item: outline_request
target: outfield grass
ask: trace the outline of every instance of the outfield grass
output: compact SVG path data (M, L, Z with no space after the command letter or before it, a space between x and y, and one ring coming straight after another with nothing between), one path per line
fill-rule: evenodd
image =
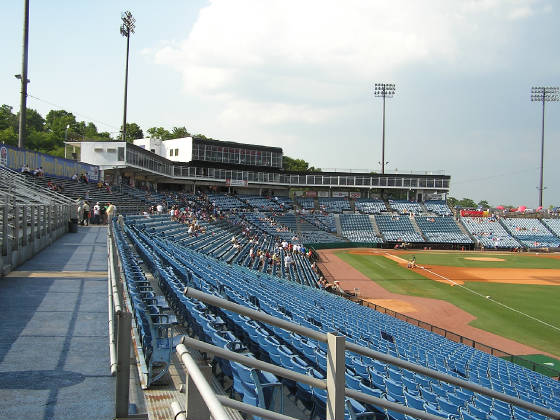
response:
M470 325L556 355L560 356L560 331L547 326L475 294L463 287L454 287L428 279L414 271L401 267L394 261L379 255L363 255L338 252L338 256L390 292L444 300L449 302L477 317ZM559 314L560 286L506 284L502 283L466 282L465 287L484 296L491 296L495 300L545 322L560 328ZM420 265L420 256L425 254L415 254Z
M503 268L526 268L549 269L560 269L560 259L551 258L520 254L516 253L477 253L437 252L433 253L427 252L421 252L419 253L410 252L397 255L400 257L409 260L414 256L417 264L424 265L434 265L464 267ZM477 261L465 259L466 258L499 258L505 261Z

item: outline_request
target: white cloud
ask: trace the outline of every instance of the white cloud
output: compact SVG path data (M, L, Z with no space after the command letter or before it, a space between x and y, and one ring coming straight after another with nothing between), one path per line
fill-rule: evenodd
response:
M349 0L342 3L335 0L212 0L201 12L186 40L157 49L154 56L157 63L170 66L183 74L183 87L188 94L214 101L222 109L218 117L224 121L252 120L253 124L269 125L291 123L317 124L332 116L341 103L366 94L374 81L395 81L390 77L402 69L426 64L439 71L477 72L496 66L507 38L507 19L516 20L532 15L534 0L501 1L497 0L473 0L469 1L435 0L424 2L411 0L377 1Z

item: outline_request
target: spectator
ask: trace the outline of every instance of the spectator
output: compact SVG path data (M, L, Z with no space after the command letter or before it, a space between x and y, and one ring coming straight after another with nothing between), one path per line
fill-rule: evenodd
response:
M83 205L83 217L82 224L88 226L89 226L90 214L90 207L88 202L86 200Z
M101 222L101 218L100 220L101 214L101 207L99 202L97 202L93 208L93 224L100 224Z

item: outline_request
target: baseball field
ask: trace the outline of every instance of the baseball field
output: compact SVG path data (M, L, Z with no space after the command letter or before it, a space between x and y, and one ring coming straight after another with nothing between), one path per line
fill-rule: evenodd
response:
M515 355L542 355L550 366L560 370L560 362L547 357L560 357L560 255L544 254L486 253L442 251L408 251L365 249L349 249L345 250L321 250L322 265L328 280L338 280L344 289L354 290L365 300L429 323ZM415 268L408 267L414 259Z

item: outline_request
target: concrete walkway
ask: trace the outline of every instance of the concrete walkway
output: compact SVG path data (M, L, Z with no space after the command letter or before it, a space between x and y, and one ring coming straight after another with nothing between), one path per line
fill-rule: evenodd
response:
M111 419L114 414L114 379L110 376L109 363L107 305L107 262L106 227L102 226L79 227L78 233L68 233L4 278L0 278L0 380L0 419Z

